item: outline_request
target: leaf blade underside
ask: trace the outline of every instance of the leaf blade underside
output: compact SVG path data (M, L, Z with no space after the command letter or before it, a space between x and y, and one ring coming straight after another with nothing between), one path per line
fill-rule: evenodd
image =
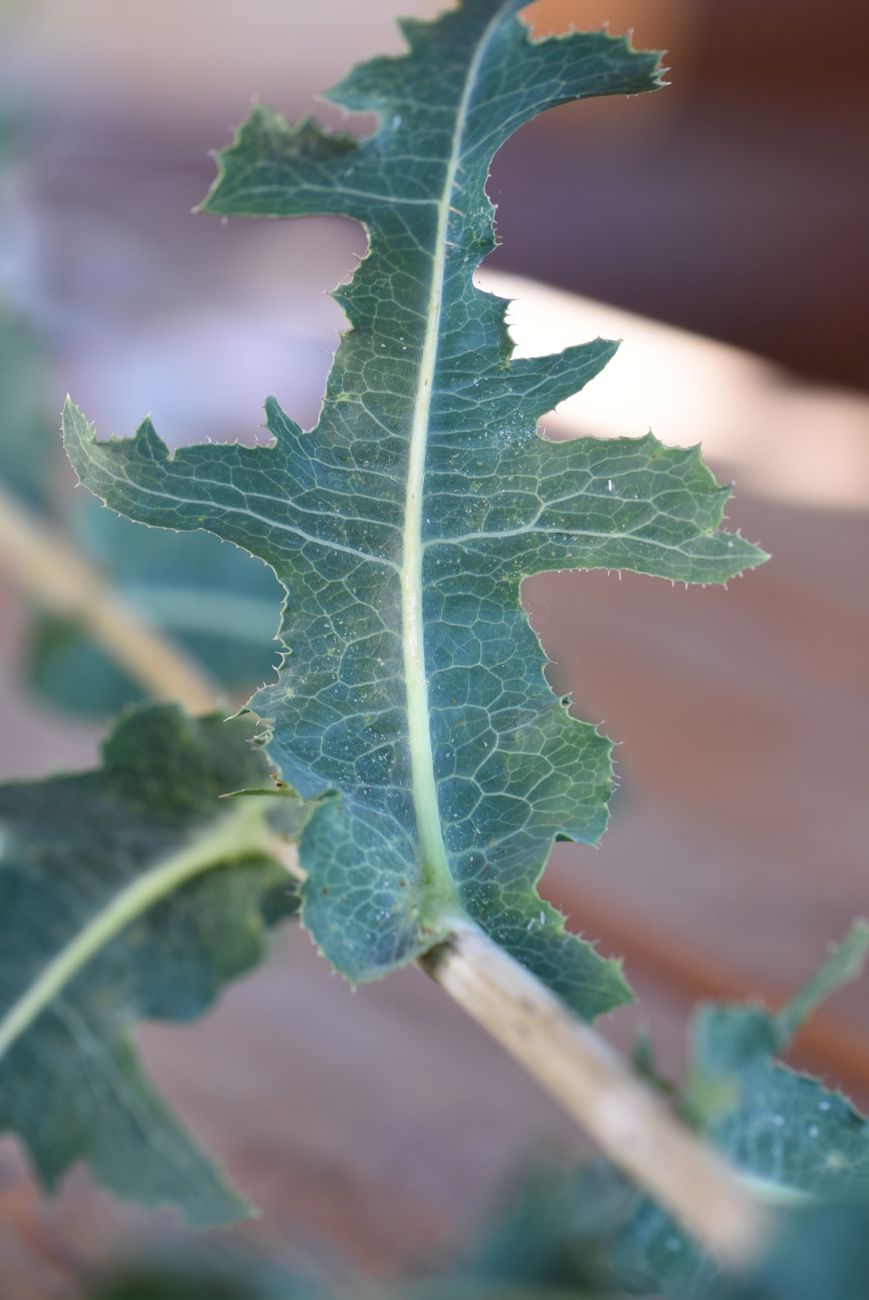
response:
M190 1020L209 1008L225 984L262 959L266 929L297 909L294 885L271 855L266 800L221 801L219 795L240 784L262 782L268 771L250 743L250 722L187 718L173 706L155 706L127 714L108 737L100 770L40 781L6 783L0 790L0 1125L23 1138L42 1182L52 1189L72 1164L84 1158L99 1181L119 1195L146 1205L174 1204L196 1226L211 1226L240 1218L251 1211L172 1114L142 1070L130 1034L139 1019Z
M303 921L332 962L353 981L369 979L415 957L446 936L456 913L470 916L586 1017L608 1010L628 995L619 967L565 932L562 917L536 894L536 884L555 835L593 844L604 828L611 785L611 743L554 698L543 676L544 658L518 602L522 578L549 568L627 568L685 581L723 581L763 558L747 541L718 531L726 497L692 451L665 448L653 438L552 443L537 435L537 419L600 372L616 346L601 339L558 355L512 361L503 301L474 288L472 273L494 245L493 210L484 189L492 155L522 123L557 104L595 94L635 93L658 86L658 59L600 31L533 43L517 16L521 3L470 0L433 24L404 23L409 53L357 67L329 96L352 111L376 111L379 126L364 140L325 132L308 120L295 128L259 107L224 156L206 209L227 214L298 216L337 212L365 223L371 249L350 283L335 294L352 324L336 353L318 426L305 433L270 399L266 408L271 447L195 446L171 455L147 422L133 439L99 443L79 411L67 407L64 440L85 485L116 509L152 525L213 530L269 562L288 593L280 635L287 651L277 682L258 692L250 705L270 726L269 752L285 779L307 799L334 792L310 822L299 851L306 872Z

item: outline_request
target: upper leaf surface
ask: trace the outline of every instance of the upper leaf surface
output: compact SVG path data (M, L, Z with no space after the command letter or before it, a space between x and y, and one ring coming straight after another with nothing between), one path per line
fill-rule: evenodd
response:
M718 531L726 497L692 451L666 449L654 439L550 443L537 436L537 418L595 376L616 347L602 339L547 357L512 361L503 301L475 289L472 272L494 245L493 210L484 190L492 155L519 125L553 105L593 95L633 93L658 86L658 59L600 31L533 43L517 15L520 3L468 0L433 24L405 23L409 52L358 67L330 96L353 111L375 111L378 128L364 140L325 132L309 120L293 127L259 107L225 155L207 207L215 212L281 215L340 212L365 222L371 252L338 296L352 324L336 355L318 425L305 433L272 402L267 405L271 447L199 446L170 454L148 423L133 440L98 443L80 412L68 408L65 425L68 452L86 484L115 508L154 525L211 530L267 560L288 591L281 634L288 653L277 682L256 695L251 706L272 725L270 752L288 781L306 796L338 792L312 820L300 849L307 873L304 919L331 960L354 981L372 977L422 952L447 933L454 914L467 913L585 1015L597 1014L626 997L620 970L565 934L561 917L536 896L535 884L555 834L593 843L603 830L611 784L610 744L592 726L572 720L545 685L543 656L518 602L522 577L551 568L626 568L686 581L721 582L762 557L748 542Z
M0 786L0 1127L21 1135L45 1184L52 1187L72 1163L84 1158L100 1181L120 1195L151 1205L173 1202L197 1225L222 1223L247 1212L244 1204L169 1112L141 1070L130 1034L139 1018L190 1020L209 1006L224 984L260 960L266 927L296 909L292 882L269 854L268 800L219 800L223 793L268 779L262 756L250 747L250 724L213 718L191 721L171 706L158 706L127 715L105 743L103 767L95 772Z

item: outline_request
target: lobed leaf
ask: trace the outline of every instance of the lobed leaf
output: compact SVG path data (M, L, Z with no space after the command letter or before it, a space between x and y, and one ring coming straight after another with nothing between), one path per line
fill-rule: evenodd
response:
M166 1107L141 1069L131 1035L141 1018L187 1021L207 1010L224 985L262 959L266 929L296 910L298 899L291 880L273 858L268 799L220 800L223 793L269 779L262 754L251 747L249 720L190 719L173 706L154 706L126 715L107 739L99 771L0 786L0 1127L21 1136L43 1183L51 1189L74 1162L85 1159L98 1180L119 1195L150 1205L175 1203L195 1225L219 1224L248 1213L246 1205Z
M325 131L309 119L293 127L260 106L221 158L219 177L204 206L214 213L283 216L340 213L365 223L371 249L350 283L335 294L352 324L337 350L318 426L305 432L270 399L266 407L271 446L195 446L171 454L147 421L132 440L98 442L80 411L69 404L64 421L66 447L83 482L115 509L155 526L211 531L267 561L287 591L280 636L287 651L278 678L250 703L269 728L269 753L287 781L309 799L331 792L302 837L303 919L327 957L353 981L368 980L414 958L447 935L458 914L470 917L586 1017L608 1010L628 996L619 966L565 932L562 916L538 897L535 886L555 836L593 844L604 828L612 783L610 742L553 697L543 677L544 657L520 607L522 578L547 569L627 569L687 582L722 582L764 558L749 542L719 530L728 490L718 487L693 450L666 448L653 438L552 443L537 435L537 418L599 373L617 346L602 339L547 357L513 360L503 301L476 289L472 273L496 242L486 184L492 155L520 125L552 106L595 95L631 94L659 87L659 59L601 31L535 42L519 19L520 0L467 0L434 23L403 23L408 52L357 67L329 96L350 110L376 113L377 128L364 140Z

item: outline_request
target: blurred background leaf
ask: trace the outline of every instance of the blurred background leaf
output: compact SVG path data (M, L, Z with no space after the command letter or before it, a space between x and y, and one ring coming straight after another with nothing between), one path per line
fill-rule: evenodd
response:
M817 1079L786 1067L774 1054L787 1050L800 1023L827 996L860 975L869 950L869 925L858 921L803 991L776 1015L757 1004L701 1006L693 1023L689 1072L682 1094L681 1110L702 1134L726 1154L763 1201L787 1215L806 1215L812 1205L869 1206L869 1123L847 1099ZM572 1188L564 1195L565 1205L597 1207L599 1236L609 1245L608 1267L617 1284L639 1294L664 1293L673 1300L712 1300L722 1284L719 1267L693 1243L664 1212L599 1161L574 1175ZM834 1221L818 1209L817 1225ZM792 1230L796 1240L803 1218L797 1218ZM815 1238L819 1250L823 1244L819 1226ZM834 1238L830 1238L830 1259L835 1255Z
M153 627L161 629L232 694L244 693L270 678L278 655L274 640L281 600L280 587L267 567L205 533L181 534L143 528L120 517L82 494L69 521L69 540L93 560L117 593ZM35 618L29 646L26 680L49 704L69 712L110 715L142 697L142 691L71 622L42 615Z
M244 696L270 677L277 655L274 639L281 600L280 588L265 565L205 534L182 535L142 528L112 513L81 492L70 493L68 469L61 451L58 414L49 407L51 372L48 340L22 310L0 300L0 480L28 505L64 529L70 545L81 550L134 610L180 645L232 694ZM26 680L51 706L74 713L107 717L143 697L142 689L108 659L73 622L35 612L25 660ZM14 160L19 171L25 170L32 147L25 117L0 113L0 168Z
M56 463L58 435L56 430L57 422L49 420L44 405L45 358L31 326L23 317L0 303L0 392L2 396L2 422L0 426L0 477L29 504L40 509L49 508L50 467Z
M193 1225L213 1225L246 1215L249 1209L174 1117L142 1070L131 1039L136 1023L143 1018L188 1021L202 1015L226 984L257 964L264 955L266 930L297 910L295 883L271 855L270 799L220 799L226 792L269 782L262 753L251 746L252 720L189 719L173 706L154 706L126 714L106 738L100 771L0 785L0 1128L20 1135L46 1188L53 1189L75 1161L86 1160L99 1181L118 1195L148 1205L175 1204Z

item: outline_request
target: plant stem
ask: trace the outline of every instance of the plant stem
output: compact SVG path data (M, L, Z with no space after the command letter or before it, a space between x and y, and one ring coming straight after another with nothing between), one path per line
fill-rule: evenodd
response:
M28 596L53 613L75 621L90 638L153 697L180 702L193 714L213 711L219 691L206 674L179 649L113 593L96 568L74 550L72 543L44 520L36 515L0 486L0 560Z
M592 1028L575 1018L553 993L476 927L460 921L448 942L420 961L432 978L550 1091L616 1164L724 1262L735 1265L747 1263L756 1253L769 1227L769 1213L716 1153L675 1118L663 1102L633 1075L627 1065ZM193 713L212 711L219 691L206 674L113 593L94 566L72 550L69 542L0 487L0 558L26 593L57 614L74 619L105 652L154 697L178 701ZM303 877L291 848L285 845L281 855L290 873Z
M647 1192L725 1264L738 1267L749 1263L756 1255L770 1227L771 1213L743 1186L737 1173L708 1145L684 1126L593 1028L576 1018L542 983L475 926L459 922L450 939L420 962L429 975L555 1096L617 1166Z

